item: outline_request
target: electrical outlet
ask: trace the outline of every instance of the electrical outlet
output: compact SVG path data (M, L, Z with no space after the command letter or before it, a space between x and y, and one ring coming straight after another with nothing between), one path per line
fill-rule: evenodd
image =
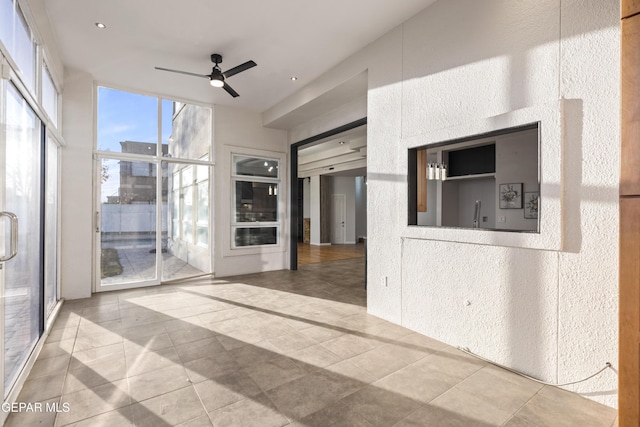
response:
M387 276L382 276L381 279L381 283L382 287L388 287L388 285Z
M501 223L506 223L506 217L504 216L499 216L498 218L498 222Z

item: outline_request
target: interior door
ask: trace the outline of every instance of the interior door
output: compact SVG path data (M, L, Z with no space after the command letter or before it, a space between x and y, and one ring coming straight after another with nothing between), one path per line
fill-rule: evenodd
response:
M5 132L0 137L0 226L2 230L0 246L0 283L3 299L2 304L4 323L2 346L4 357L4 396L6 397L31 353L43 330L43 243L42 232L43 208L41 191L43 162L42 123L19 92L11 83L5 83L4 98L4 126Z
M343 194L333 194L332 215L331 217L332 221L332 236L331 243L336 244L345 244L345 238L346 204L346 196Z

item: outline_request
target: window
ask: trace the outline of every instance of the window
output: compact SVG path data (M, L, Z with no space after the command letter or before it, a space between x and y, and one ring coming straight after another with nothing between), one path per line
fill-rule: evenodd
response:
M180 240L205 248L209 246L209 166L195 165L188 166L178 165L173 167L176 171L171 174L172 178L170 202L171 208L171 234L174 240ZM207 160L207 157L200 160Z
M278 245L278 236L280 227L278 190L279 186L279 160L269 158L232 155L232 184L233 192L232 233L233 247Z
M150 176L150 164L146 162L131 162L131 175L133 176L146 177ZM154 176L156 175L151 175Z
M36 47L29 28L23 14L18 5L16 0L0 0L0 38L19 69L25 85L33 92L35 87L36 53Z
M209 174L210 168L203 166L196 166L196 174L194 196L194 203L196 207L195 214L195 238L197 246L207 247L209 239Z
M58 99L59 95L53 82L53 80L47 67L43 61L42 72L42 106L50 118L52 123L57 127L58 123Z
M101 87L98 87L98 150L114 152L153 156L157 156L158 124L158 98Z
M109 252L118 254L137 253L129 259L134 267L129 273L126 269L95 278L99 290L138 285L142 283L157 284L162 282L212 272L210 215L209 208L211 174L212 169L211 150L212 113L210 108L97 86L97 158L115 166L98 182L101 197L95 204L103 223L113 225L111 229L101 228L101 237L95 241L101 247L96 262L108 262ZM128 233L125 241L121 241L123 233ZM144 275L138 273L139 269L144 269ZM101 179L97 172L94 179ZM95 269L100 272L101 265Z

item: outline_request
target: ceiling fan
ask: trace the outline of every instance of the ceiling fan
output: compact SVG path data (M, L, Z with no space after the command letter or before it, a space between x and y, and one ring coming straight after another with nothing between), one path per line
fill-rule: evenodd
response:
M219 54L211 54L211 61L215 64L211 73L206 75L171 69L159 67L155 67L155 69L165 71L184 74L199 77L207 78L210 80L210 84L215 87L221 87L234 98L240 95L226 83L225 79L234 75L247 70L257 65L254 61L251 60L230 69L224 72L220 69L219 65L222 61L222 56Z

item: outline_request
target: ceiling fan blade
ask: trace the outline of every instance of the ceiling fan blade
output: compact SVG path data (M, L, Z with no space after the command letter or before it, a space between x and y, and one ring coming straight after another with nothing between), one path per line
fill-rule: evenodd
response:
M230 69L224 72L223 73L224 77L227 78L244 71L256 66L257 64L253 61L251 60Z
M225 82L223 88L226 91L234 98L239 96L240 95Z
M172 72L177 73L194 76L199 77L210 78L210 76L209 75L205 75L199 74L183 71L165 68L159 67L153 67L157 70Z

